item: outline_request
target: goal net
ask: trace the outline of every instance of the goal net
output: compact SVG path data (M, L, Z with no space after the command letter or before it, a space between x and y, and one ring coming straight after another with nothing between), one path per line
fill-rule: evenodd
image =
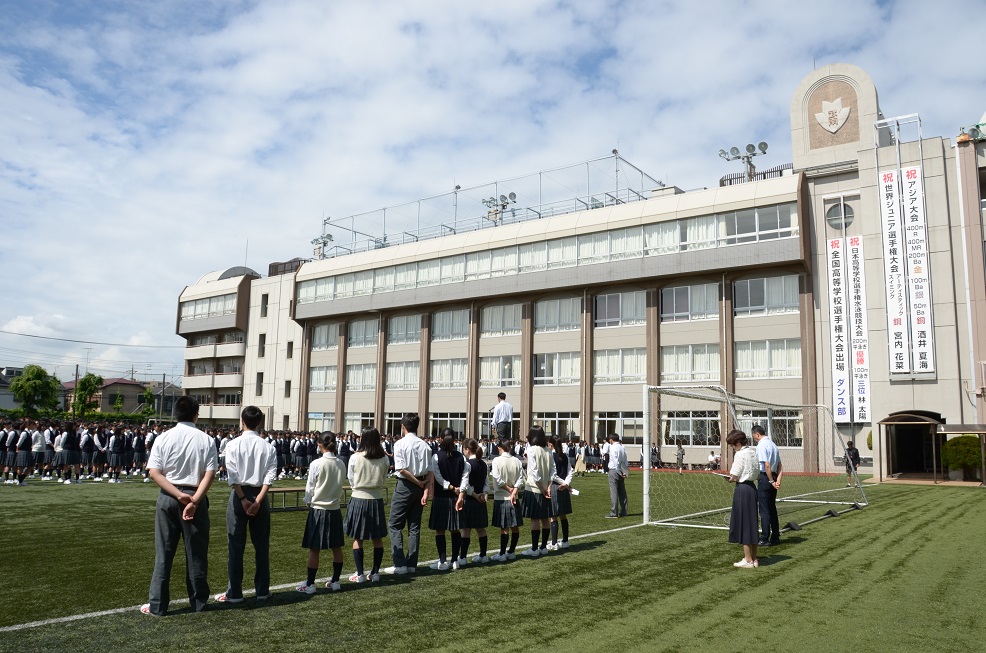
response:
M731 393L721 386L648 386L643 391L644 427L644 473L643 503L645 524L723 529L728 528L734 486L716 473L728 474L733 456L725 442L727 433L735 427L749 436L753 425L760 424L779 448L783 469L782 484L776 500L781 530L799 530L802 525L866 506L867 501L855 470L847 471L845 463L845 443L828 408L820 405L783 405L742 397Z

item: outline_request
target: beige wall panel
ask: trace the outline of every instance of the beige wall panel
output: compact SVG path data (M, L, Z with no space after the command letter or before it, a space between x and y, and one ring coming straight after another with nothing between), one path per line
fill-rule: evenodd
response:
M352 348L347 348L347 365L362 364L373 364L377 363L377 347L354 347Z
M411 343L405 344L388 345L386 350L387 362L418 361L420 357L421 348L420 343Z
M520 355L521 349L521 336L519 335L490 337L481 337L479 341L479 356L482 357L512 355Z
M580 351L581 335L580 331L570 331L546 333L538 333L534 334L533 352L536 354L560 352Z
M533 391L533 413L560 412L573 412L578 413L580 409L580 386L576 385L569 386L534 386Z

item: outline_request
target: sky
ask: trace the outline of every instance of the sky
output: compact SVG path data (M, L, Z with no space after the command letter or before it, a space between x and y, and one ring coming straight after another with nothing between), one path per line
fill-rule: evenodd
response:
M382 2L222 0L118 1L0 0L0 367L36 363L69 381L77 364L103 376L180 377L184 339L175 334L178 295L206 272L244 264L265 275L269 263L310 256L324 216L349 216L471 186L607 156L613 150L653 177L685 189L711 186L742 167L718 158L718 149L764 140L771 145L758 168L791 162L790 105L794 89L814 68L834 63L854 63L872 76L885 117L920 113L924 135L954 139L961 126L976 124L986 109L986 68L977 63L977 36L963 26L983 15L981 0L792 2L786 1L535 0Z

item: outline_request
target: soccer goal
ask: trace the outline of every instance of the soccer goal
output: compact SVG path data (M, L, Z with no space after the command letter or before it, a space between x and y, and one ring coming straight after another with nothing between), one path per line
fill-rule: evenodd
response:
M845 443L828 408L820 405L783 405L738 396L719 386L647 386L643 390L644 452L653 452L652 456L643 455L645 468L643 488L644 524L722 529L728 528L734 486L718 474L728 474L733 455L724 442L730 429L738 428L748 435L753 424L761 425L779 448L783 467L782 484L776 501L782 530L799 530L803 525L864 507L868 502L854 469L847 475L845 464ZM685 463L678 465L679 450ZM664 462L657 466L651 465L654 459Z

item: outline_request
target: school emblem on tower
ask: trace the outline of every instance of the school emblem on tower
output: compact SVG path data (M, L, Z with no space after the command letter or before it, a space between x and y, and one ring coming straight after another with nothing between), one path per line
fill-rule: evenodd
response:
M845 123L850 113L850 107L843 108L842 103L842 98L840 97L831 102L822 100L822 111L815 114L815 118L822 127L832 134L836 133Z

